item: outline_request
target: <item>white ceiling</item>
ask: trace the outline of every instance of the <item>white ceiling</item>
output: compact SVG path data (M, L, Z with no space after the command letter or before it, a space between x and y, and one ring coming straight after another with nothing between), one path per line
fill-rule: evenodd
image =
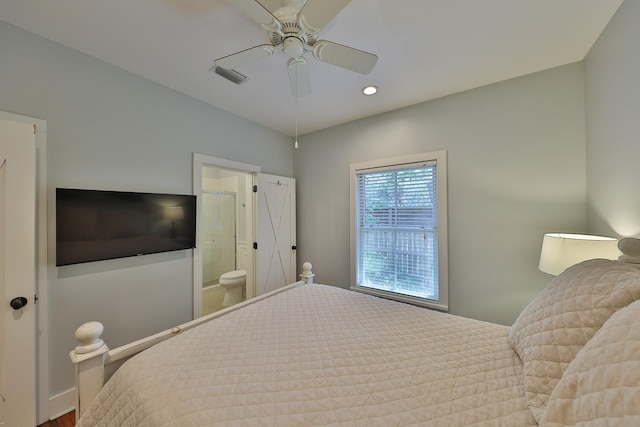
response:
M298 99L298 133L302 134L510 78L582 60L623 0L352 0L320 34L321 38L377 54L379 59L374 71L365 76L317 61L307 53L313 93ZM238 70L250 79L238 86L209 71L214 59L270 41L267 32L222 0L0 0L0 19L90 55L215 106L289 135L295 135L295 101L289 85L285 55L280 53ZM380 93L372 97L364 97L359 90L367 84L379 85ZM282 0L259 0L266 8L274 10Z

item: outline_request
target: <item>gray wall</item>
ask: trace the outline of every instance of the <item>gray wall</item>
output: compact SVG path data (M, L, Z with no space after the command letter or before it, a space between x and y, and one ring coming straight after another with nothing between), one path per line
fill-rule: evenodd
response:
M640 52L632 45L639 35L640 3L625 1L593 49L584 64L573 64L473 90L300 137L300 149L292 153L290 138L231 115L96 60L0 22L0 110L42 118L48 121L48 172L49 192L57 186L190 193L192 151L263 166L265 172L296 177L298 190L298 259L313 261L318 280L345 287L349 286L349 163L445 148L449 154L450 305L452 313L509 324L550 277L536 270L542 233L552 231L639 235L640 229L635 183L640 182L638 130ZM188 319L191 311L191 255L185 252L59 268L49 267L49 312L51 396L72 387L73 375L67 352L75 345L71 331L88 319L102 320L107 326L106 339L112 347Z
M585 98L586 110L586 135L588 199L588 227L591 232L613 236L640 237L640 79L640 50L637 45L640 38L640 1L626 0L621 6L584 61L586 86Z
M520 311L551 277L536 270L543 233L548 232L584 232L586 228L586 201L584 135L583 70L581 62L454 95L299 137L300 147L294 154L294 170L298 191L298 260L312 260L319 281L349 287L349 163L446 148L448 154L449 214L449 300L451 313L510 325Z
M234 116L80 53L48 41L0 21L0 110L47 120L49 219L50 272L48 286L50 395L55 395L73 387L74 376L68 353L75 345L73 333L78 326L87 320L99 320L105 324L105 340L114 347L191 319L192 259L191 250L58 268L54 268L54 188L59 187L88 188L189 194L192 190L192 153L196 152L262 166L264 172L287 176L292 176L293 152L291 138Z

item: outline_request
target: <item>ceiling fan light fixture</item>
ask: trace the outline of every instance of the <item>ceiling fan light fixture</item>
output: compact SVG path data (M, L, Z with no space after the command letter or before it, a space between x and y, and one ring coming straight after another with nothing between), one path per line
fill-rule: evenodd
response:
M371 96L376 94L378 92L379 88L378 86L372 85L368 85L363 88L362 89L362 93L367 96Z
M297 58L301 56L304 52L303 44L301 40L296 37L286 37L283 42L283 49L285 54L291 58Z

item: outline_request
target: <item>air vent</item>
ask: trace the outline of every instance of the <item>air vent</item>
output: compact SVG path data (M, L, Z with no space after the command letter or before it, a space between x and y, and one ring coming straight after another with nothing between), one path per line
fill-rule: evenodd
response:
M232 69L227 69L217 66L216 65L212 71L230 81L238 85L244 82L247 78L247 77L236 71Z

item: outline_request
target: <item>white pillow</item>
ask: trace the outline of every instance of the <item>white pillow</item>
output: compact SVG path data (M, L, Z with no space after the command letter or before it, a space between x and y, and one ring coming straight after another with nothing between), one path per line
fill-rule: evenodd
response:
M526 400L533 415L539 423L550 396L567 367L574 359L578 352L617 310L640 298L640 271L629 265L619 261L597 259L584 262L571 267L554 279L549 284L522 312L512 327L509 336L509 342L524 364L523 370Z
M613 315L577 355L552 393L547 407L542 417L542 426L550 427L569 426L605 426L609 427L640 426L640 301L636 301L627 307L620 310Z

